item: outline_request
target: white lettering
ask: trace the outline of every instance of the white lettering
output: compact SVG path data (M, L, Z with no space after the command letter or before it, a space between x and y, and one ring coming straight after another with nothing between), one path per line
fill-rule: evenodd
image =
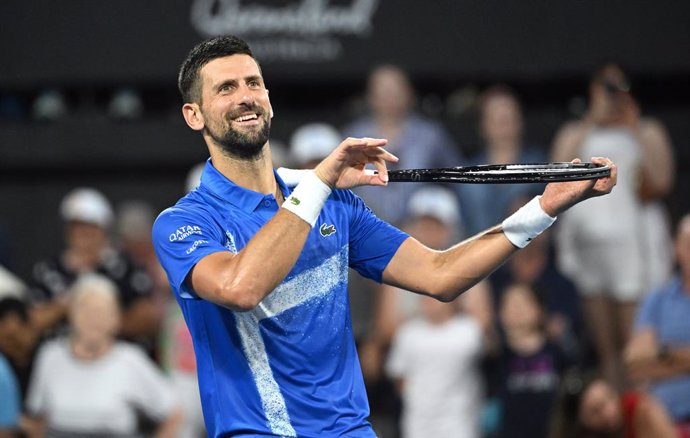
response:
M191 24L203 36L214 36L228 34L239 34L243 36L276 34L277 33L298 36L312 36L333 34L367 36L372 30L371 20L380 0L353 0L349 6L330 5L330 0L304 0L281 7L270 7L265 5L243 4L241 0L194 0L191 11Z
M204 240L195 240L192 245L186 250L186 254L190 254L196 250L201 244L208 243L208 241Z
M199 226L195 226L187 225L188 226L183 226L179 228L174 232L170 234L169 239L170 242L185 240L189 236L194 234L201 235L203 234L201 229Z

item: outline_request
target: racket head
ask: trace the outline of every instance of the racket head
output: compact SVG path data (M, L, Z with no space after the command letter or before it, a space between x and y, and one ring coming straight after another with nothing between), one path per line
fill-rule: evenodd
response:
M596 179L610 176L611 170L609 166L590 163L551 162L553 163L535 163L465 166L445 168L392 170L388 172L389 182L428 182L451 183L500 184L560 182L570 181Z

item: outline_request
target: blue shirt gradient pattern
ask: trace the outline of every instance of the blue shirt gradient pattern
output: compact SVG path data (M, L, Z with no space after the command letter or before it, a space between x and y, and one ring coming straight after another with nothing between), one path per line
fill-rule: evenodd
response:
M274 196L261 194L238 186L217 171L208 160L201 178L201 185L159 216L153 227L154 245L193 336L205 422L209 436L368 437L376 436L367 420L369 409L352 333L347 292L348 265L369 278L380 282L383 271L407 235L379 219L350 191L334 190L325 205L296 264L281 284L252 311L236 312L202 299L196 295L185 280L192 267L205 256L220 251L239 252L279 208ZM276 174L280 189L286 198L291 191Z
M690 293L684 290L680 277L675 277L662 287L646 296L638 311L636 323L636 331L650 329L654 331L658 342L667 345L672 348L686 348L690 346ZM681 421L690 419L690 373L655 382L651 388L651 393L662 402L675 421Z

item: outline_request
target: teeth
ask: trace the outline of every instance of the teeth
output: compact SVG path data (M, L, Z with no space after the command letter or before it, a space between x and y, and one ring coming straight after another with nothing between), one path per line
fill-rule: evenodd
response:
M235 119L235 121L240 122L246 121L249 120L257 119L257 115L255 114L251 114L249 115L241 116Z

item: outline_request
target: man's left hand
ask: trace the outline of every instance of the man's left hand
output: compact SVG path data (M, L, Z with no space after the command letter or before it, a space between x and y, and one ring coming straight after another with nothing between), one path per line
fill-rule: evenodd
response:
M561 182L548 184L546 187L540 200L540 204L545 213L550 216L555 217L572 206L586 199L604 195L610 193L615 185L617 180L617 167L610 159L601 157L595 157L590 160L595 164L608 165L611 170L610 176L591 180ZM578 159L574 159L572 163L577 163L582 162Z

